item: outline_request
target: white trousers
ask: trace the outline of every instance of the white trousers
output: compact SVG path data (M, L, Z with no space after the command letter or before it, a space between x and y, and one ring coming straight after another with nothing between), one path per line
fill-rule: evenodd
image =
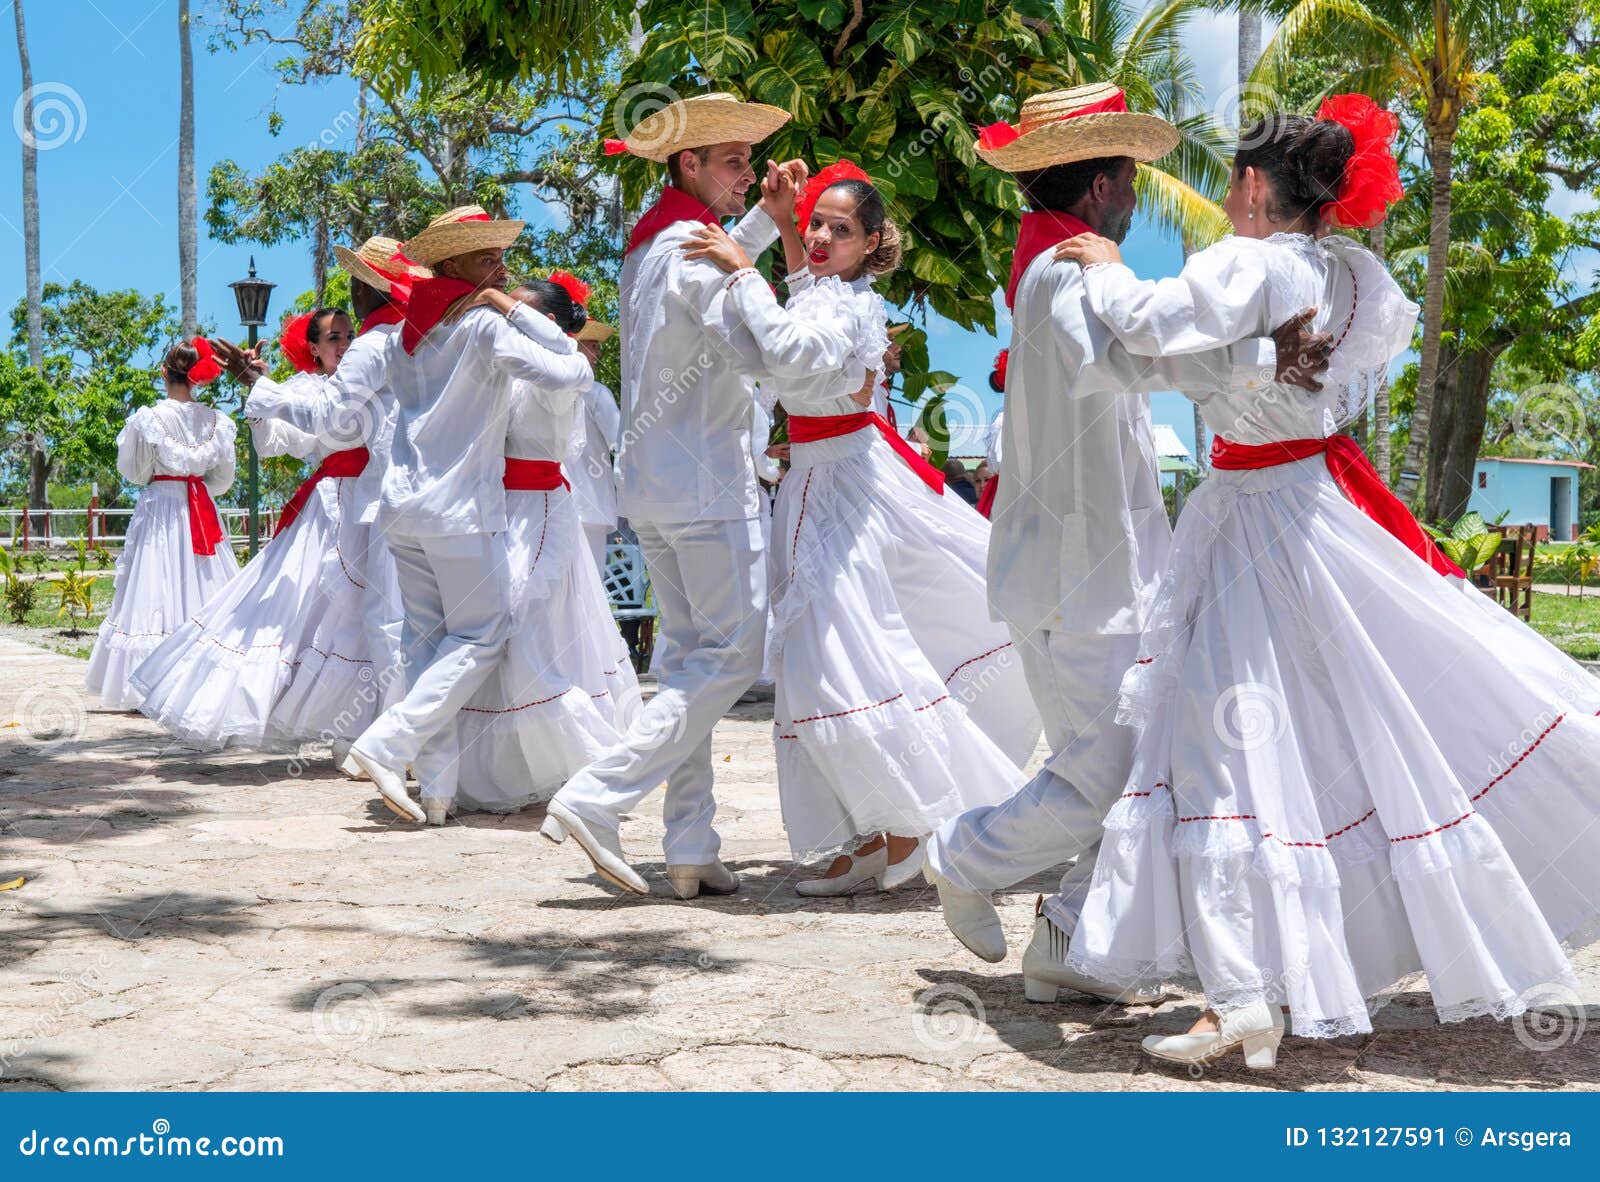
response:
M1133 732L1114 721L1122 675L1137 657L1139 636L1078 634L1046 630L1024 633L1013 630L1013 641L1022 658L1026 681L1042 716L1051 756L1039 773L1003 804L970 810L947 823L929 842L929 863L950 882L969 890L987 892L1005 888L1076 857L1063 877L1057 894L1046 900L1046 913L1063 932L1073 931L1088 892L1105 815L1125 790L1133 759Z
M503 658L511 617L509 578L503 537L495 533L419 538L390 535L386 539L395 562L403 614L401 647L409 682L404 697L383 712L352 746L364 755L396 771L412 765L425 797L455 797L459 757L456 715Z
M622 816L665 780L665 852L668 865L705 864L714 860L721 845L715 832L711 742L713 726L749 687L761 670L767 619L767 577L760 525L755 519L662 524L634 522L660 614L654 665L659 689L619 745L575 774L559 792L559 799L590 823L617 829Z
M607 539L615 527L609 524L585 522L581 523L583 532L597 567L603 581L606 564Z

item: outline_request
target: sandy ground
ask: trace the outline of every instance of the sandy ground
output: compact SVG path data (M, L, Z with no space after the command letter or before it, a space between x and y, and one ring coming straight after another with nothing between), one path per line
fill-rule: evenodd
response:
M1549 1022L1437 1024L1425 992L1403 993L1377 1016L1374 1035L1318 1043L1286 1042L1277 1073L1246 1073L1237 1056L1199 1076L1149 1065L1137 1050L1141 1035L1185 1029L1198 1009L1193 997L1130 1012L1072 1000L1041 1006L1023 1001L1019 966L1041 877L1000 899L1013 955L999 966L972 959L946 934L931 887L829 902L798 899L778 811L768 705L738 706L715 737L723 855L745 880L737 896L684 903L669 897L662 875L659 797L625 825L624 844L655 885L652 898L623 897L598 883L577 851L538 838L542 809L508 817L470 816L437 831L404 826L326 764L255 755L201 756L175 745L141 716L104 711L82 691L82 662L0 638L0 880L26 874L22 889L0 893L0 1089L1281 1089L1596 1088L1600 1083L1600 1005ZM1600 957L1593 948L1578 958L1586 987L1600 985Z

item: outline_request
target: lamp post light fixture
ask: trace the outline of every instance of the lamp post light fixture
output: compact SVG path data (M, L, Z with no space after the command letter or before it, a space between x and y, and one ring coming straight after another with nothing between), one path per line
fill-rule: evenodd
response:
M251 255L247 278L229 284L235 295L241 324L248 329L248 345L252 349L258 344L258 329L267 323L267 312L271 292L275 284L257 277L255 262ZM247 526L249 555L253 558L259 550L259 463L252 437L246 424L246 437L248 452L247 500Z

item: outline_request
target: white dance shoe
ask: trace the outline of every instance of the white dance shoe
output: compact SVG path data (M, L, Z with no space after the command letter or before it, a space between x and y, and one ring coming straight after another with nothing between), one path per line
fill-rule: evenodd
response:
M937 889L945 923L953 935L971 952L984 961L997 964L1005 959L1007 950L1003 929L997 911L988 895L956 886L929 866L924 869L925 878Z
M546 819L540 831L547 839L559 843L570 835L590 859L596 872L603 878L622 889L642 895L650 894L645 880L627 863L620 845L620 836L616 830L597 825L591 826L557 799L548 802Z
M390 810L403 819L418 823L426 822L426 813L407 795L404 776L353 749L339 769L355 779L370 779L380 793L382 801Z
M333 761L336 768L349 779L356 780L365 780L371 778L357 768L354 775L347 766L352 745L351 741L341 740L333 740L331 744Z
M882 890L887 891L893 890L907 883L917 876L926 862L926 839L919 838L913 850L900 863L887 863L880 885Z
M1042 895L1036 904L1036 921L1033 936L1025 952L1022 967L1026 1000L1033 1002L1054 1003L1061 989L1081 994L1109 1004L1130 1005L1156 1005L1168 995L1161 988L1123 989L1069 969L1066 964L1068 937L1044 915Z
M887 851L884 846L870 853L860 856L851 855L851 865L845 873L835 877L825 877L801 881L795 884L795 892L804 897L835 897L849 895L865 890L881 889L887 868Z
M707 864L667 864L666 874L673 891L679 899L693 899L703 892L707 894L724 895L735 893L739 888L739 878L717 859Z
M1279 1006L1257 1001L1248 1006L1219 1015L1219 1031L1147 1037L1142 1040L1142 1049L1153 1058L1181 1064L1204 1064L1220 1057L1236 1046L1242 1047L1247 1068L1261 1070L1275 1068L1277 1052L1285 1033L1285 1022Z
M454 798L438 797L423 797L422 802L426 817L426 823L431 826L443 826L449 814L454 808Z

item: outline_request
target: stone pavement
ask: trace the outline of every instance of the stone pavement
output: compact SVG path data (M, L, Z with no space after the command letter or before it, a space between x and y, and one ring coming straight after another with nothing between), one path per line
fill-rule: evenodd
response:
M1197 1079L1141 1060L1140 1036L1186 1028L1198 1009L1193 997L1130 1013L1078 1002L1036 1006L1022 1001L1019 966L1041 877L1001 900L1013 956L995 967L972 959L946 934L930 887L828 902L796 898L777 805L768 705L738 706L715 735L724 856L745 880L738 896L682 903L668 896L661 872L660 794L624 827L625 844L656 886L653 898L620 897L588 874L580 854L537 837L542 809L508 817L470 816L437 831L404 826L326 764L255 755L200 756L172 744L141 716L103 711L82 692L83 663L0 638L0 880L25 873L23 889L0 893L0 1089L1274 1089L1597 1088L1600 1006L1582 1012L1595 1028L1581 1035L1569 1020L1544 1029L1481 1020L1441 1029L1424 993L1405 993L1378 1015L1374 1036L1286 1044L1277 1073L1247 1073L1236 1056ZM1600 960L1591 949L1578 960L1588 984L1600 982Z

